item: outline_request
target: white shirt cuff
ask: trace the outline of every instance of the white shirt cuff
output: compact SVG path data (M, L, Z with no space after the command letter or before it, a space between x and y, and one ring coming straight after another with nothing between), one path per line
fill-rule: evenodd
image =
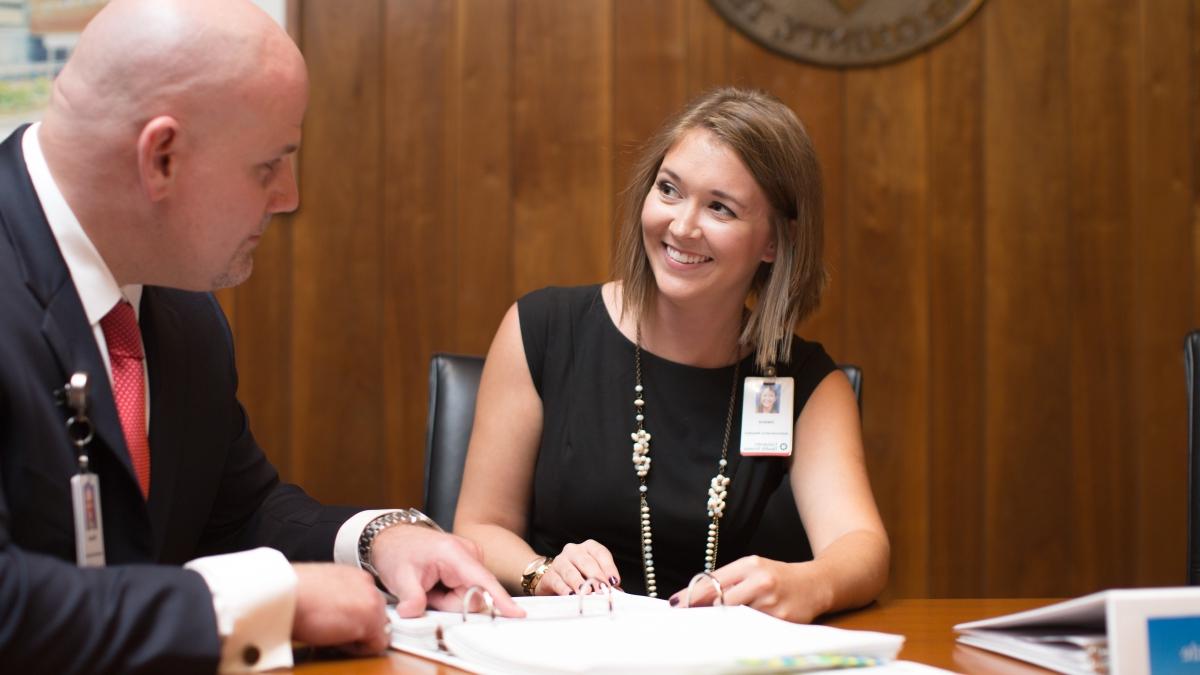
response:
M184 567L199 573L210 589L222 644L222 652L219 670L224 673L249 672L293 666L291 632L295 608L296 575L287 559L277 550L263 547L248 551L200 558L188 562Z
M334 543L334 559L335 563L350 565L361 568L358 552L358 542L366 526L377 517L400 509L380 509L363 511L356 514L343 523L339 529Z

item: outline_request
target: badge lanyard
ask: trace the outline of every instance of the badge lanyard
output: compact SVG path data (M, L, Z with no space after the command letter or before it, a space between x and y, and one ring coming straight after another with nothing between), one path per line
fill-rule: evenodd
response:
M70 478L74 521L77 565L81 567L104 567L105 558L99 477L90 470L87 448L94 436L92 424L87 414L88 404L88 375L84 372L75 372L65 388L66 400L72 414L66 422L67 432L77 456L78 472Z

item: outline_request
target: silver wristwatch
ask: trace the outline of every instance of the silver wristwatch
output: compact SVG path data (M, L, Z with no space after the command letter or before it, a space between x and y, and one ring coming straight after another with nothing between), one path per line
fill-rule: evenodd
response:
M382 589L384 587L377 571L371 563L371 554L374 541L379 534L388 528L399 525L418 525L432 529L438 532L445 532L440 526L422 512L416 509L401 509L383 514L371 520L363 530L358 540L358 556L361 567L372 574Z

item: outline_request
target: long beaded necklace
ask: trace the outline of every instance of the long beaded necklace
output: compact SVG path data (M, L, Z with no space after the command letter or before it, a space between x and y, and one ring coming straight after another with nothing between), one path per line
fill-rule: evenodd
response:
M656 577L653 556L651 522L648 494L647 478L651 461L649 454L651 436L645 429L645 401L641 365L641 329L639 321L636 331L635 354L635 395L634 404L636 429L631 435L633 442L632 460L639 480L640 522L640 536L646 592L649 597L657 597ZM725 501L730 480L725 474L729 441L736 400L740 363L740 359L735 359L733 382L725 424L724 435L717 475L712 478L708 492L707 513L710 519L706 540L704 570L710 573L715 569L719 540L719 523L726 505Z

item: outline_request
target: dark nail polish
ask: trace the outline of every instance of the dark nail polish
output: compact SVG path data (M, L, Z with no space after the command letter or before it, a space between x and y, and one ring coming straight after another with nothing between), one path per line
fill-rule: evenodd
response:
M610 586L615 586L613 587L619 586L619 580L614 576L613 576L608 579Z
M679 598L677 597L671 597L669 601L670 606L674 607L678 605L679 603Z
M573 596L577 593L574 591L570 591L569 594L571 596Z

